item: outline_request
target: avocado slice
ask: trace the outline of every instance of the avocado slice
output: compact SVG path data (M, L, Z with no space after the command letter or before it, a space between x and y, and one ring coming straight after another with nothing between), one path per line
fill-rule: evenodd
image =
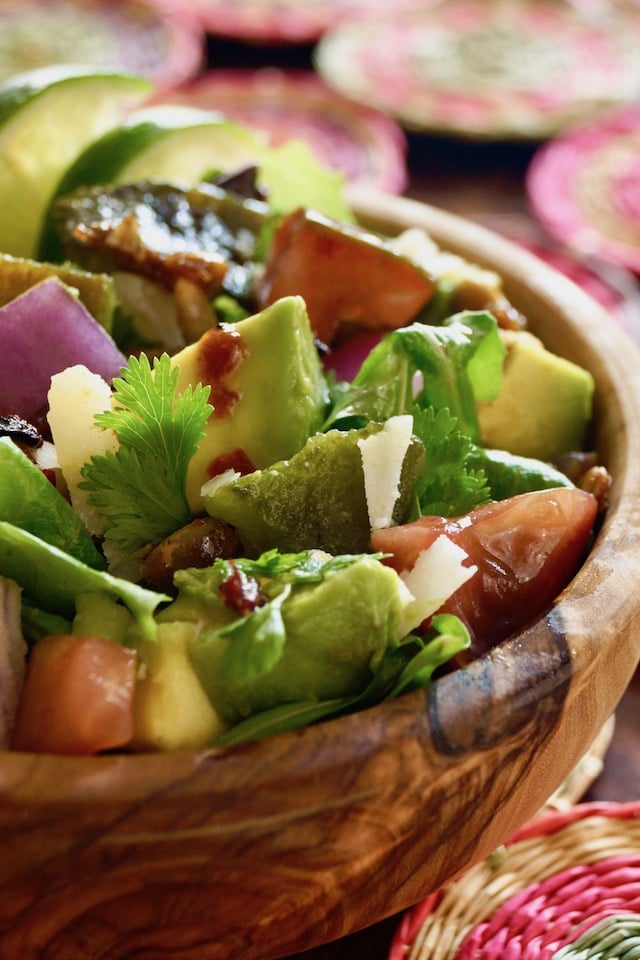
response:
M328 389L311 329L304 301L300 297L292 296L280 300L264 310L245 319L210 329L196 342L173 356L171 364L179 368L178 393L199 382L212 385L210 400L214 410L207 423L205 436L189 466L186 492L189 505L195 514L202 510L201 488L207 481L231 468L243 473L264 468L297 452L322 424L328 402Z
M137 749L158 750L193 749L207 745L225 728L203 689L190 660L189 647L197 628L193 623L177 621L158 625L156 640L141 641L138 651L144 670L137 682L134 709L134 745Z
M371 679L386 650L397 645L401 618L406 599L397 574L373 557L362 556L324 576L320 583L295 585L280 607L283 638L278 654L267 665L261 659L252 659L251 652L266 645L265 622L259 619L260 611L248 618L241 636L216 632L202 633L188 645L194 668L216 711L227 725L231 725L262 710L288 702L306 702L353 695L363 690ZM256 617L255 639L250 643L251 621ZM244 643L242 656L233 648Z
M80 300L98 323L111 333L117 299L113 277L103 273L91 273L70 264L57 265L40 262L26 258L15 257L5 253L0 253L0 307L8 303L45 279L52 276L58 277L64 284L77 290Z
M281 461L264 470L231 479L212 488L205 496L204 505L208 513L234 526L247 555L255 556L274 547L285 553L317 548L336 555L370 551L371 522L363 464L362 443L374 434L383 432L383 425L373 423L365 427L344 432L333 430L311 437L300 451L288 460ZM424 463L425 451L420 441L413 437L406 449L401 466L393 517L394 522L402 522L409 509L415 483Z
M590 373L576 364L547 350L540 340L527 331L504 331L503 335L507 346L502 387L496 401L478 404L478 418L484 445L522 456L548 461L560 454L583 448L592 412L594 381Z

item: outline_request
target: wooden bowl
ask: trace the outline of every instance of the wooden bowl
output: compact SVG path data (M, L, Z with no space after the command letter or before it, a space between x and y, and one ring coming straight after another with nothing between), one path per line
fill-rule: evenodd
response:
M550 348L591 369L596 379L596 445L614 478L610 508L598 539L584 566L547 615L495 649L493 654L437 681L432 688L352 716L236 748L179 754L61 758L5 753L0 759L0 955L7 960L69 960L182 957L192 960L270 960L337 938L411 905L488 854L537 811L584 754L620 700L640 657L640 362L632 344L600 308L569 281L525 251L479 227L411 200L354 194L364 224L392 233L412 224L425 227L440 244L499 271L508 294Z

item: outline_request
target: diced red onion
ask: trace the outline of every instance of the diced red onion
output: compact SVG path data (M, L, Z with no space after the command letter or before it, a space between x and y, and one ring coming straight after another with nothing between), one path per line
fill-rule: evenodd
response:
M323 361L324 369L334 371L337 380L350 381L354 378L369 353L380 341L382 337L382 333L378 331L367 331L367 332L355 335L347 341L330 351Z
M127 361L110 336L98 323L74 294L54 276L42 281L0 308L0 352L2 372L0 379L0 413L15 414L31 422L46 408L47 396L52 376L71 365L82 364L110 383Z

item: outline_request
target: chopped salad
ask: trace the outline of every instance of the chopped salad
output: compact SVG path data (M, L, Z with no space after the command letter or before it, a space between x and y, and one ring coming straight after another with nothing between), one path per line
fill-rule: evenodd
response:
M0 581L3 609L0 654L0 742L7 749L71 754L188 749L240 743L335 717L429 685L435 674L465 666L543 612L580 567L605 504L610 478L588 445L594 383L588 372L552 354L531 334L495 274L445 252L417 228L389 238L367 231L333 196L330 212L302 202L274 206L250 168L206 174L197 186L151 179L123 184L89 183L56 193L47 214L38 260L0 255L0 327L4 360L0 389Z

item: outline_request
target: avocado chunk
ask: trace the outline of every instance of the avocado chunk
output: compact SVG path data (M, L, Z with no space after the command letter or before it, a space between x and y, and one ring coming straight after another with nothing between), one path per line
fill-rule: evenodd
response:
M210 402L214 409L207 423L205 436L189 466L186 491L189 504L195 514L202 510L201 488L207 481L229 469L244 473L263 468L292 455L302 448L308 437L319 429L323 421L328 400L328 389L312 333L304 301L299 297L286 297L252 317L210 329L196 342L173 356L171 363L179 368L178 393L197 383L211 384Z
M138 651L142 665L142 672L137 682L134 706L134 744L136 749L157 750L193 749L207 745L225 728L202 687L190 660L189 645L197 628L192 622L177 622L158 624L156 640L152 641L141 640Z
M383 430L383 424L370 424L366 427L345 432L333 430L311 437L297 454L266 469L232 479L215 487L205 496L204 505L208 513L234 526L247 555L254 556L272 548L291 553L316 548L337 555L370 551L371 522L363 466L362 442ZM402 522L409 508L412 492L425 457L424 446L413 437L404 454L393 512L394 522Z
M563 487L570 487L574 485L569 477L550 463L529 457L518 456L502 450L474 447L468 456L467 464L471 469L484 471L488 481L492 500L501 500L535 490Z
M592 413L594 381L590 373L574 363L548 351L537 337L526 331L503 332L507 347L502 388L496 400L478 405L478 416L483 442L487 447L504 450L517 455L548 461L561 454L582 448Z
M244 619L241 629L203 632L188 645L195 670L215 709L228 725L279 704L323 700L357 694L366 687L387 649L398 644L401 614L407 601L397 574L371 556L359 556L326 572L319 582L293 584L281 602L282 593ZM205 582L207 572L199 571Z
M39 262L31 259L15 257L5 253L0 253L0 306L5 305L48 277L56 276L66 285L75 289L80 300L98 323L108 331L112 331L114 315L117 300L113 278L105 273L92 273L69 264L57 265Z

